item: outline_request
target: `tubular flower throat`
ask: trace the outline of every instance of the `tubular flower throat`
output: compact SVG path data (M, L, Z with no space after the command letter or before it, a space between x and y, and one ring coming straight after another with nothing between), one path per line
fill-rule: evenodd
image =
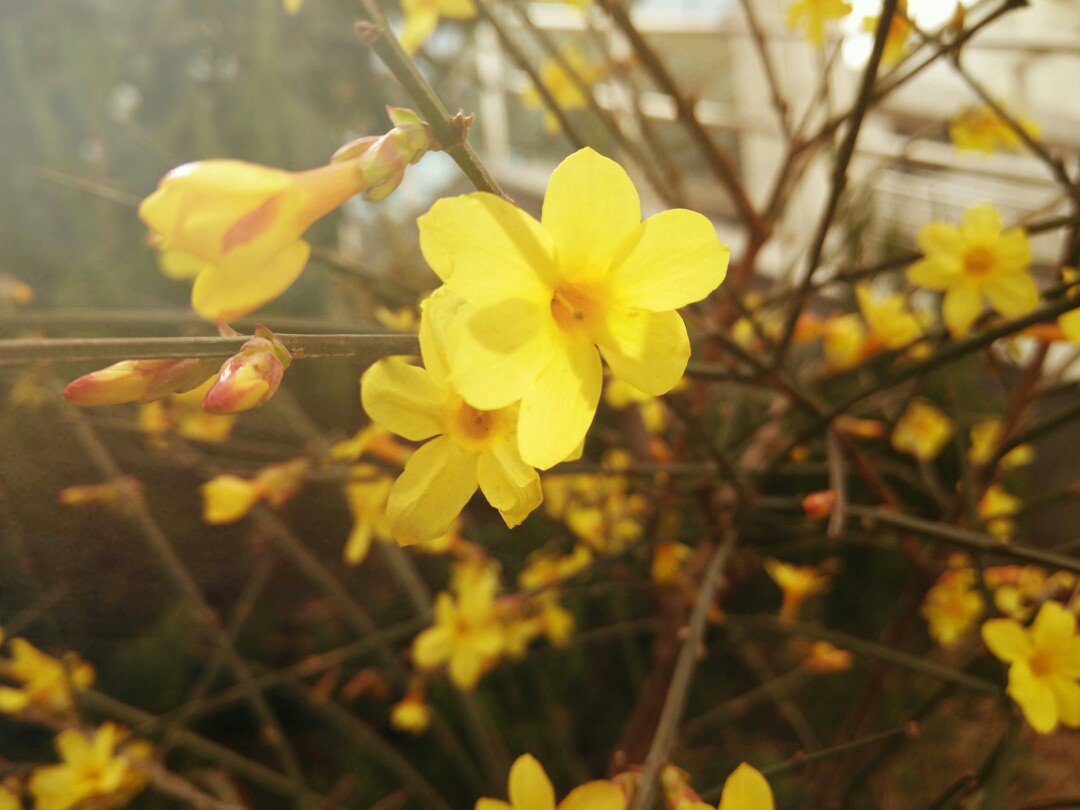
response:
M451 349L451 383L469 405L484 410L499 409L521 400L517 434L523 461L544 470L570 457L580 448L595 413L602 386L601 353L615 375L650 395L668 393L681 378L691 351L686 328L676 309L708 296L725 277L729 253L704 215L681 209L665 211L642 222L637 192L621 166L587 148L563 160L550 179L540 222L498 196L481 192L438 201L419 221L421 251L438 276L474 309L462 312L466 327Z
M1025 232L1017 227L1004 232L997 211L987 203L967 210L959 227L944 223L930 223L921 229L917 239L925 257L908 267L907 279L915 285L944 292L942 318L953 337L965 335L981 313L984 295L994 310L1009 318L1020 317L1038 306L1039 292L1028 270L1031 260L1031 252Z
M510 527L517 526L543 500L539 479L534 469L523 462L517 448L517 405L482 410L464 402L453 384L445 352L455 322L460 322L461 303L448 289L442 288L424 303L420 332L421 352L426 368L412 366L399 359L382 360L365 373L360 386L364 409L377 424L413 442L431 439L411 456L389 494L387 509L391 532L398 542L410 544L442 536L479 487Z

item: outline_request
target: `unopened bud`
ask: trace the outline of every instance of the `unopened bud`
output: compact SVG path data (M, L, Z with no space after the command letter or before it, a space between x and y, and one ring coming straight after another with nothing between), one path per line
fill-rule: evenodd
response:
M252 409L265 403L276 393L286 369L291 363L291 355L266 327L258 326L255 336L248 340L237 354L227 360L220 368L217 379L206 393L202 403L203 410L216 414L234 414Z
M70 383L63 392L64 398L70 403L83 406L112 405L132 402L145 403L160 399L174 393L181 393L198 387L212 375L217 362L211 359L186 359L126 360L80 377Z
M814 519L822 519L828 517L832 512L835 507L837 500L837 494L833 489L828 489L811 493L803 498L802 503L802 508L807 516Z
M337 151L332 158L332 162L354 161L358 172L366 188L363 194L365 199L376 201L386 197L400 185L408 165L415 163L427 152L437 147L426 124L411 109L387 107L387 112L395 127L382 136L367 136L351 142Z

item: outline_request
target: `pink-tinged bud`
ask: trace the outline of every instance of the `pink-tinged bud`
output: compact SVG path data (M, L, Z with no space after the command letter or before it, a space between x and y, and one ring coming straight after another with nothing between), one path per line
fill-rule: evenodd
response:
M217 379L206 393L201 406L205 412L217 414L233 414L249 410L264 404L276 393L286 369L291 363L291 356L287 349L276 339L271 331L259 325L256 330L255 336L248 340L237 354L230 358L221 366Z
M416 162L428 151L438 148L432 137L428 128L412 110L388 107L387 112L395 127L382 136L367 136L346 144L333 155L332 162L353 161L366 189L363 193L364 198L373 201L383 199L396 189L403 179L406 167Z
M835 507L837 500L837 495L834 490L828 489L811 493L802 499L802 508L807 516L814 519L824 519L830 515Z
M210 359L186 359L147 360L127 360L82 376L71 382L64 390L63 396L70 403L83 406L112 405L133 402L144 403L163 398L173 393L181 393L197 387L207 380L213 374L217 361Z

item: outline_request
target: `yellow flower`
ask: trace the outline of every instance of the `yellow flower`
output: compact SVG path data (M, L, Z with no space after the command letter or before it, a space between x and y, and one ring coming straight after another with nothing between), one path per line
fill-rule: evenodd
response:
M402 10L405 16L404 27L399 38L401 44L406 53L413 54L422 46L437 27L440 17L451 19L470 19L476 16L476 8L471 0L402 0Z
M350 565L358 565L367 557L373 537L385 542L392 539L389 522L386 515L386 502L393 483L392 478L371 465L361 464L352 467L350 471L352 477L346 486L346 496L353 519L353 527L347 540L344 552L344 561Z
M134 741L117 750L127 733L112 723L105 723L88 737L79 729L67 729L58 733L54 743L63 763L59 765L42 767L34 771L29 780L29 790L35 799L35 810L77 810L82 807L104 810L125 804L144 787L147 781L145 767L149 765L153 754L152 746L143 741Z
M970 431L970 442L968 452L968 460L972 465L981 466L989 462L1003 439L1003 427L1000 420L991 418L979 422L973 425ZM1034 460L1034 448L1027 443L1014 448L1001 458L999 463L1004 470L1029 464Z
M587 98L578 85L556 59L548 59L541 68L540 75L542 83L563 110L583 109L587 104ZM577 47L570 45L562 49L562 55L573 71L586 85L591 85L602 77L605 72L603 67L589 62ZM558 133L562 129L558 118L545 104L538 90L533 86L521 94L524 106L544 109L543 122L545 131L550 134Z
M906 0L899 0L888 30L881 62L884 67L890 67L901 61L905 53L907 42L914 27L908 15ZM876 32L880 17L866 17L863 21L863 30L872 33Z
M908 406L898 421L892 433L892 445L898 451L910 453L922 461L929 461L937 457L951 436L954 429L952 421L944 414L926 400L915 399Z
M831 565L813 566L798 566L783 562L773 558L768 558L763 562L767 573L781 589L783 593L783 599L779 614L780 618L791 619L796 617L805 598L827 591Z
M876 296L868 284L856 284L855 289L858 305L863 316L870 328L870 340L888 349L902 349L924 336L924 331L918 319L908 306L905 297L895 292L884 296Z
M660 395L672 389L681 378L691 351L686 328L676 309L708 296L725 277L729 253L707 218L683 208L664 212L642 222L637 191L621 166L587 148L566 158L553 172L543 205L541 223L501 198L481 192L438 201L418 222L422 252L438 276L476 310L467 314L467 329L452 351L453 384L470 405L488 411L522 400L517 432L523 461L545 470L578 452L597 408L603 380L598 347L614 373L647 394Z
M1014 151L1020 148L1022 141L1016 133L989 105L983 104L965 108L949 124L950 138L957 149L976 151L991 154L999 148ZM1012 114L1013 119L1033 138L1038 138L1040 129L1037 124L1023 116Z
M7 306L23 306L31 303L34 297L33 289L28 284L9 275L3 273L0 277L0 305Z
M6 681L14 682L18 686L0 686L0 713L16 713L28 708L34 708L59 717L68 717L74 710L73 691L86 691L94 681L94 671L90 664L81 661L75 653L67 653L63 659L56 659L43 652L24 639L15 638L10 641L11 658L0 661L0 676Z
M660 543L654 548L650 574L653 581L659 584L676 584L679 580L679 576L686 561L692 553L692 548L682 543L674 541L665 541Z
M499 584L497 574L491 566L480 563L457 569L452 587L454 593L442 592L437 595L434 607L434 625L419 633L412 645L413 662L422 670L434 669L446 663L452 681L462 689L473 689L483 672L491 666L504 651L505 640L495 599Z
M862 359L866 338L866 331L859 314L852 313L836 317L831 317L822 324L821 333L826 364L832 370L843 370L853 367Z
M429 540L444 534L478 487L511 528L519 524L543 500L537 472L523 462L517 448L518 407L509 404L492 409L478 409L464 401L453 384L452 370L445 353L454 319L461 319L461 302L444 287L423 303L420 333L421 352L426 368L414 367L397 358L380 361L363 375L360 393L365 410L375 422L411 441L431 439L412 455L390 492L386 511L394 538L404 544Z
M1010 516L1018 512L1022 505L1022 501L1009 493L996 483L987 488L978 505L978 514L983 521L988 533L1002 540L1006 540L1015 532L1015 522Z
M925 257L909 267L907 273L908 280L918 286L944 291L942 318L953 337L966 334L983 309L984 296L996 311L1010 318L1018 317L1035 308L1039 300L1038 290L1028 270L1032 257L1025 232L1017 227L1003 233L999 215L992 205L982 204L967 210L959 227L944 223L929 223L921 229L917 239Z
M523 754L511 766L508 786L509 802L487 798L478 799L473 810L626 810L626 799L622 790L611 782L598 780L586 783L574 789L556 806L554 789L544 769L531 754Z
M944 647L954 646L982 615L984 607L983 597L975 587L976 575L972 568L951 568L943 572L927 593L921 608L921 613L927 622L930 636Z
M717 810L775 810L774 797L766 779L761 773L747 763L741 763L725 782ZM713 810L709 805L703 802L684 801L678 805L677 810Z
M786 15L786 23L788 28L792 30L798 27L804 27L806 36L810 43L818 47L824 43L826 25L829 21L842 19L852 12L852 6L843 0L797 0L789 5Z
M393 728L407 733L416 735L425 731L429 726L432 713L432 708L423 701L423 696L417 693L410 692L399 702L390 709L390 723Z
M1059 722L1070 727L1080 727L1080 641L1076 631L1076 617L1058 602L1048 601L1041 608L1030 628L1026 629L1013 619L993 619L983 623L982 636L989 650L999 659L1010 664L1007 693L1018 703L1030 725L1041 734L1054 731Z
M267 466L261 470L255 478L250 480L227 474L217 475L200 487L203 500L203 520L211 524L225 524L235 522L243 518L255 504L264 499L277 508L292 497L301 485L304 477L310 467L310 462L305 459L298 459Z
M993 590L995 606L1003 613L1019 621L1026 621L1038 605L1055 596L1068 598L1076 585L1077 577L1069 571L1058 571L1048 575L1046 571L1036 566L996 566L985 570L986 585Z
M526 566L517 577L518 585L524 590L536 590L554 585L586 568L592 563L593 557L592 552L585 546L577 545L569 555L559 556L543 551L534 552L529 558Z

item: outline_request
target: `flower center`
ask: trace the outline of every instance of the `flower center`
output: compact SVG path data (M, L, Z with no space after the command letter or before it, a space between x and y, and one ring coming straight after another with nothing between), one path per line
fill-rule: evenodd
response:
M458 442L473 451L480 452L503 433L506 426L506 420L502 415L506 409L487 411L474 408L461 400L449 416L448 432Z
M986 248L982 247L976 247L968 250L964 257L964 272L967 276L977 279L983 278L989 274L993 267L994 263L994 256L992 252Z
M1053 673L1053 660L1051 655L1048 651L1039 649L1033 652L1028 662L1033 674L1038 678L1043 678Z
M598 291L583 286L565 284L555 289L550 306L552 315L559 327L565 331L589 330L596 321L600 308Z

